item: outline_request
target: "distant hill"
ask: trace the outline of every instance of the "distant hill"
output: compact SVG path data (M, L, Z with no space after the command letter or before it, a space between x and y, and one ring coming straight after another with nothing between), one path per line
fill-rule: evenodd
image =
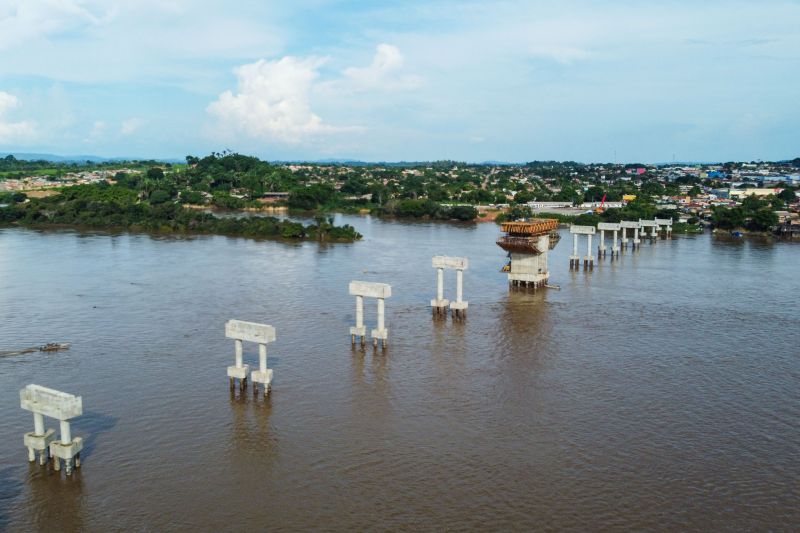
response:
M90 155L74 155L64 156L52 154L38 153L0 152L0 158L12 155L18 160L31 161L47 161L57 163L84 163L88 161L92 163L97 163L127 161L156 160L160 162L181 163L185 160L172 158L161 159L130 157L115 157L107 158Z

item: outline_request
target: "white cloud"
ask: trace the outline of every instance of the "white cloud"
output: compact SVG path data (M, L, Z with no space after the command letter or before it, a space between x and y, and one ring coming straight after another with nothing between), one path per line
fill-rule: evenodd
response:
M0 143L17 144L31 139L35 137L35 123L28 121L13 122L5 118L6 113L13 109L17 108L19 104L17 97L6 92L0 91Z
M0 8L0 50L18 45L27 41L45 38L51 35L74 30L90 25L99 23L104 15L94 13L91 7L87 6L87 2L72 0L6 0Z
M272 2L236 2L234 6L226 0L64 0L0 0L0 76L38 76L60 81L73 81L82 83L156 80L196 91L210 88L221 72L215 60L239 61L243 58L279 53L286 33L281 18L288 8Z
M130 118L123 121L120 128L120 134L124 135L128 135L132 134L138 130L142 126L143 122L140 118Z
M87 136L84 140L84 142L91 143L95 142L103 137L107 129L107 125L104 121L98 120L93 123L92 127Z
M409 74L402 74L402 70L405 65L405 59L398 47L385 43L381 43L376 47L376 51L371 64L365 67L352 67L345 69L344 74L353 84L355 89L408 90L418 88L422 83L422 78L418 76Z
M286 56L279 60L270 61L262 60L236 68L235 72L238 81L236 94L229 90L224 92L207 107L208 114L215 118L222 133L232 137L241 134L258 140L297 143L313 137L344 130L327 124L311 110L310 95L314 83L318 76L318 69L327 59L314 57L302 59Z

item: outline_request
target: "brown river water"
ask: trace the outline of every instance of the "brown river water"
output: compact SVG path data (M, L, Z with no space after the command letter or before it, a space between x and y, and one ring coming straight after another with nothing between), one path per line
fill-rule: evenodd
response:
M788 243L732 242L705 235L662 241L602 262L590 273L568 271L569 237L564 238L551 255L551 281L562 289L512 293L502 272L504 252L493 243L500 232L495 224L462 225L402 222L338 216L364 233L364 240L351 245L288 244L217 236L175 237L0 229L0 351L56 342L72 342L70 351L0 357L0 531L50 531L393 530L400 531L485 530L796 530L800 525L800 246ZM84 415L72 423L72 434L86 439L82 467L71 477L28 462L22 433L33 430L32 416L19 408L19 390L31 382L83 396ZM226 368L234 359L234 343L224 337L224 324L230 317L274 325L278 340L270 345L269 366L274 369L273 391L268 400L229 392ZM387 302L388 351L351 350L348 328L354 322L355 302L346 289L352 279L392 283L393 295ZM436 292L431 257L438 254L467 256L471 262L463 281L470 314L464 323L432 319L429 302ZM257 365L257 346L245 344L245 361ZM375 301L366 302L367 328L375 325ZM454 295L455 274L446 273L447 293Z

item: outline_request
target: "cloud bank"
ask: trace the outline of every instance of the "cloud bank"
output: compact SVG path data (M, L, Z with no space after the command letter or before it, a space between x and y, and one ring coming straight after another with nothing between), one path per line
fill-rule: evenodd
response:
M0 143L6 143L12 145L24 143L33 139L36 133L34 123L29 121L20 121L14 122L6 117L9 111L13 110L19 106L19 102L16 96L6 92L0 91Z

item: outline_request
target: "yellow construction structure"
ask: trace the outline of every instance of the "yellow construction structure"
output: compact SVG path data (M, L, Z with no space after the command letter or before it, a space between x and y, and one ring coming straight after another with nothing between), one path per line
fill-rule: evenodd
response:
M546 286L549 278L549 272L547 268L547 253L554 248L560 239L558 232L558 221L554 219L534 219L527 221L517 221L501 223L501 229L506 234L497 239L497 244L508 253L509 263L503 267L502 271L508 273L509 284L513 287L529 287L534 289Z

